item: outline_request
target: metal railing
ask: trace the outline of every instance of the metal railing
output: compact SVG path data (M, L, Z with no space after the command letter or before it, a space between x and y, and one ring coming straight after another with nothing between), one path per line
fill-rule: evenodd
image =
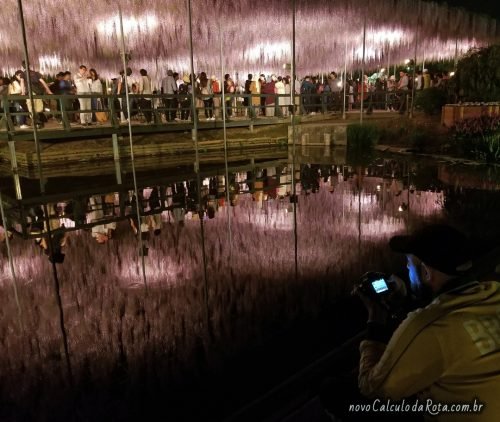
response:
M125 95L81 94L83 95L35 95L35 121L42 123L52 118L59 122L64 130L71 131L72 127L82 122L81 114L91 114L85 119L92 123L102 124L117 128L130 117L134 121L160 125L179 121L192 122L191 94L154 94L148 95L130 94L130 116L128 116ZM324 92L319 94L311 93L294 94L293 103L289 94L243 94L237 93L225 94L223 99L221 94L197 95L195 108L198 119L222 119L222 109L226 106L226 119L240 118L252 120L260 118L286 118L292 113L305 115L315 113L344 112L344 103L343 92ZM391 110L408 111L411 98L411 91L402 91L390 92L384 91L365 92L363 110L369 112L376 110ZM7 130L15 132L23 122L32 121L33 117L27 106L28 96L12 95L1 97L2 105L0 116ZM361 106L360 93L346 93L346 111L359 111ZM81 109L81 100L90 100L90 108Z

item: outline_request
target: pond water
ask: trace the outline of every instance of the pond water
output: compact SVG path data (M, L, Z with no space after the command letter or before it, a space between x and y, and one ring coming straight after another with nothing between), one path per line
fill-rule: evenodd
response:
M473 235L490 239L500 235L500 181L498 168L470 167L397 156L380 156L367 166L350 165L341 154L326 156L324 150L302 149L294 161L284 149L264 157L233 160L226 171L224 162L205 164L196 174L191 166L161 167L161 163L143 163L137 174L138 196L134 192L131 174L124 164L118 182L112 165L98 175L53 176L45 181L46 196L39 196L39 180L21 176L18 187L24 199L16 199L15 183L6 172L2 179L3 237L7 228L12 235L8 245L3 239L0 260L0 370L2 375L0 419L63 420L77 408L84 420L128 420L162 410L176 420L194 420L202 415L218 420L298 367L361 328L364 316L359 305L348 297L353 285L366 270L404 273L404 261L390 252L386 243L392 235L409 231L428 221L446 221ZM51 253L63 263L50 264ZM49 228L53 242L47 243Z

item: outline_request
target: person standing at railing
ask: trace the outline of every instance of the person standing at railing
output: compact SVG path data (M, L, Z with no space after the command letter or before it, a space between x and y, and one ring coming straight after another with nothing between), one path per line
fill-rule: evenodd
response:
M126 69L126 74L127 78L125 78L124 70L120 71L120 78L118 82L117 88L117 92L120 96L119 100L120 110L120 117L121 123L127 123L128 115L128 109L126 105L126 82L128 85L129 94L132 94L132 82L130 78L132 74L132 70L129 66Z
M431 88L431 77L428 70L426 69L424 69L423 74L423 89L427 89Z
M152 95L151 80L145 69L140 69L140 77L138 85L138 93L142 96L139 101L139 107L143 114L145 118L146 123L151 123L152 119L152 104L150 95Z
M403 115L406 109L406 104L408 92L409 80L407 75L405 71L400 71L400 79L397 87L399 92L400 98L399 113Z
M348 111L352 111L353 110L354 98L354 82L351 78L346 81L347 84L346 89L347 100L348 106Z
M250 103L252 107L253 111L252 115L257 116L258 114L258 108L260 105L260 85L259 80L252 80L250 84L250 92L252 95L250 102Z
M283 97L283 116L288 118L290 109L291 103L291 91L290 76L287 76L283 78L284 90L285 97Z
M277 79L275 75L272 75L270 81L263 85L262 90L262 94L266 94L264 98L265 106L265 117L274 117L275 113L275 103L276 99L275 94L275 83Z
M396 79L394 75L392 75L388 78L387 83L387 99L386 110L389 111L394 111L395 94L396 86L397 86Z
M328 84L330 88L332 99L332 111L336 112L341 110L343 102L341 101L342 97L343 85L339 81L338 76L336 72L332 71L328 77Z
M307 75L302 82L300 90L301 95L302 99L302 114L307 115L313 111L313 100L312 96L315 91L315 87L311 81L311 78Z
M213 98L214 116L217 117L221 117L222 113L222 104L223 102L221 96L222 92L221 90L221 86L220 82L215 75L212 75L211 78L210 82L214 96ZM224 88L227 89L227 82L228 81L224 80Z
M260 89L260 93L263 94L266 92L266 87L265 89L266 83L266 79L264 74L261 74L259 78ZM265 97L261 95L260 100L261 115L265 116L266 114L265 109L266 111L266 97Z
M179 86L179 96L181 119L183 121L189 120L191 109L191 91L192 87L190 83L189 76L185 76L183 79L183 83Z
M234 97L235 89L234 83L232 79L228 78L225 82L226 86L225 94L226 94L225 100L226 110L227 117L232 117L232 112L233 108L232 105Z
M8 95L22 95L23 89L22 83L24 83L22 77L23 72L21 70L17 70L8 88ZM16 122L20 129L27 129L30 127L26 123L26 116L23 114L16 114ZM16 113L25 113L25 101L19 99L12 102Z
M85 65L81 65L77 73L74 78L74 81L77 95L89 95L91 92L89 74ZM91 110L91 98L79 98L80 112L80 121L82 126L87 126L91 124L92 120L92 113L88 111Z
M164 100L164 103L166 110L165 114L167 123L168 122L174 121L176 113L176 108L173 107L176 103L174 95L177 95L177 85L173 75L173 71L168 69L167 76L162 80L161 87L161 93L167 96Z
M60 101L61 105L61 110L64 109L68 116L69 121L75 121L75 113L73 113L74 108L73 105L73 100L64 98L64 96L68 95L72 95L75 93L75 89L72 83L72 76L71 72L67 71L63 73L62 79L58 81L58 92L61 97ZM61 118L60 124L62 121L62 115Z
M285 105L285 85L281 76L278 76L277 81L275 85L276 94L278 95L278 103L281 109L282 116L285 117L287 116L287 108Z
M52 96L52 92L40 73L32 70L27 71L26 66L24 61L22 61L22 65L23 73L22 78L24 79L23 90L23 95L28 95L28 86L26 78L28 74L33 95L34 96L47 94ZM32 110L32 105L31 101L27 101L28 110L32 118L33 124L36 124L39 129L43 128L46 119L43 113L43 100L34 97L33 102L35 110Z
M248 107L250 104L250 98L252 97L247 96L251 94L251 87L253 75L252 74L248 74L247 80L245 81L244 92L245 96L244 98L243 105L245 108L245 115L249 114L248 113Z
M92 117L92 122L97 122L95 112L99 110L99 111L103 109L102 98L100 97L103 93L103 86L101 81L95 69L91 68L89 74L90 92L95 95L99 95L99 97L95 97L91 98L91 109L93 110Z
M209 81L205 72L201 72L200 75L197 90L203 102L204 106L205 116L207 120L215 120L215 117L213 115L213 93L211 84Z

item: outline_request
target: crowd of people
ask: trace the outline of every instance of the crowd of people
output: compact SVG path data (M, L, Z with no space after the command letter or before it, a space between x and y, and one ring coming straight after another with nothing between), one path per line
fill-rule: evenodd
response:
M96 70L83 65L73 74L69 71L59 72L52 81L46 81L42 74L33 70L26 72L24 62L21 70L16 71L12 78L0 78L0 96L11 95L15 96L26 95L28 91L27 73L34 96L33 111L31 102L17 97L9 102L14 122L21 129L28 129L28 118L40 128L47 119L48 111L62 125L65 113L70 122L77 122L84 126L103 123L109 119L109 111L114 112L121 123L127 123L129 118L141 118L145 123L187 121L192 117L192 95L194 90L197 112L205 117L207 121L224 118L229 119L236 115L251 117L261 116L287 118L290 113L311 114L352 110L361 107L361 101L368 114L376 108L405 113L410 92L414 89L418 91L434 87L446 90L449 77L447 72L431 75L426 69L417 71L415 79L403 69L398 76L386 74L384 69L369 76L365 73L362 84L359 78L340 76L335 72L320 76L306 76L301 80L295 80L294 95L290 76L248 74L244 84L227 73L222 82L214 75L209 78L205 72L193 76L168 70L165 77L154 84L147 71L141 68L137 78L130 67L116 77L104 83ZM57 94L58 100L44 102L37 96ZM129 107L126 106L125 93L131 94Z

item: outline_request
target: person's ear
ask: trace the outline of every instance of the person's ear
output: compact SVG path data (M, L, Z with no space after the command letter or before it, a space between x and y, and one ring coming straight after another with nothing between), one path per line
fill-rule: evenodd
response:
M421 269L422 269L421 273L423 280L428 281L430 281L432 273L431 269L424 263L422 261L421 265Z

